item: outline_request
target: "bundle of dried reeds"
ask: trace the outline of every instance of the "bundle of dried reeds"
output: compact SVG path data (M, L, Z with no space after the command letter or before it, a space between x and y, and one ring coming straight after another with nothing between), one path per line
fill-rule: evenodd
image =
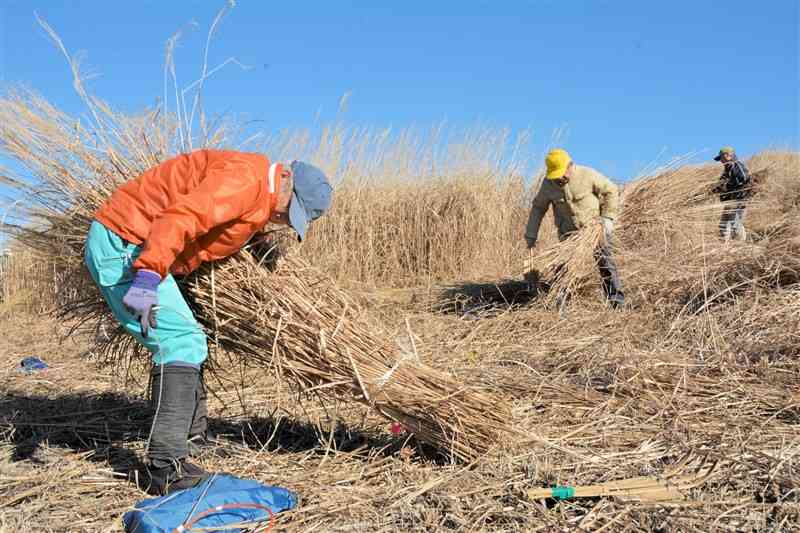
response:
M668 168L653 174L636 180L624 188L622 195L622 206L619 217L619 224L629 233L648 229L657 226L684 224L700 219L705 220L708 210L708 205L715 200L714 187L717 183L720 174L719 169L708 166L686 166L678 168Z
M577 295L590 286L598 286L599 280L597 265L597 255L601 246L605 244L602 226L599 221L593 221L564 240L555 243L549 247L535 254L526 266L526 270L537 270L539 278L549 285L544 300L548 303L555 303L562 304L572 297Z
M351 297L294 253L280 259L274 272L268 271L253 254L243 252L222 263L207 267L189 283L189 289L199 307L198 315L213 339L229 352L265 368L273 368L302 386L304 391L314 391L328 397L351 398L368 405L391 420L399 422L417 437L462 460L472 460L496 444L510 423L510 410L500 397L474 386L461 384L448 375L421 363L414 350L406 351L376 334L359 318L361 310Z

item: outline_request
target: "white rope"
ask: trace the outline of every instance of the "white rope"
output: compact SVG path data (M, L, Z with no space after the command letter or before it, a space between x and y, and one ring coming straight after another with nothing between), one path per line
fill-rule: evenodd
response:
M404 352L402 356L398 359L392 367L379 378L374 382L378 387L377 393L384 387L391 377L396 370L403 364L407 361L411 359L415 359L415 354L408 352Z
M275 179L277 171L277 167L278 163L272 163L269 168L268 174L269 192L273 194L275 193Z
M396 341L402 352L401 357L397 359L393 366L379 378L374 382L378 387L377 392L379 392L386 384L398 368L407 361L413 359L418 364L420 363L420 359L411 329L409 321L407 317L405 321L411 347L410 351L403 341L402 343L401 337L396 338Z

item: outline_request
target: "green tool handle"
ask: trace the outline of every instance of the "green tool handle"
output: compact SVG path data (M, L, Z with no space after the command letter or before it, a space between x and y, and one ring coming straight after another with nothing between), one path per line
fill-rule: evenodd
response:
M551 497L558 500L564 500L572 498L575 496L575 488L570 486L560 486L551 488Z

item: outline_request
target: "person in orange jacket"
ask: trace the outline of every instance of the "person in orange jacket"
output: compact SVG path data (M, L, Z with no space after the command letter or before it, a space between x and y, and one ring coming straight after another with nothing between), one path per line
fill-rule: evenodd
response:
M119 187L96 213L87 237L84 257L86 266L118 322L153 354L151 393L154 414L148 446L149 491L160 494L194 486L210 475L188 460L193 443L203 444L207 430L205 396L201 367L207 356L207 339L183 297L173 276L190 274L202 264L233 255L269 223L291 226L302 241L310 223L329 209L333 190L325 174L315 166L297 160L286 166L260 154L204 149L170 159Z

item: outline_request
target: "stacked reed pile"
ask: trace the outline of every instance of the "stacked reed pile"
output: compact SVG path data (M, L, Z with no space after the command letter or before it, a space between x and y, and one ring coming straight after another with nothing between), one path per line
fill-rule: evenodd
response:
M619 245L625 283L637 287L638 294L652 304L677 306L693 312L756 287L786 287L800 280L800 228L789 222L800 214L800 185L796 177L800 169L800 157L795 153L773 153L747 162L754 177L753 193L744 212L749 242L723 242L719 235L719 217L726 206L712 190L721 171L719 164L691 167L665 172L632 184L625 192L623 209L620 218Z

